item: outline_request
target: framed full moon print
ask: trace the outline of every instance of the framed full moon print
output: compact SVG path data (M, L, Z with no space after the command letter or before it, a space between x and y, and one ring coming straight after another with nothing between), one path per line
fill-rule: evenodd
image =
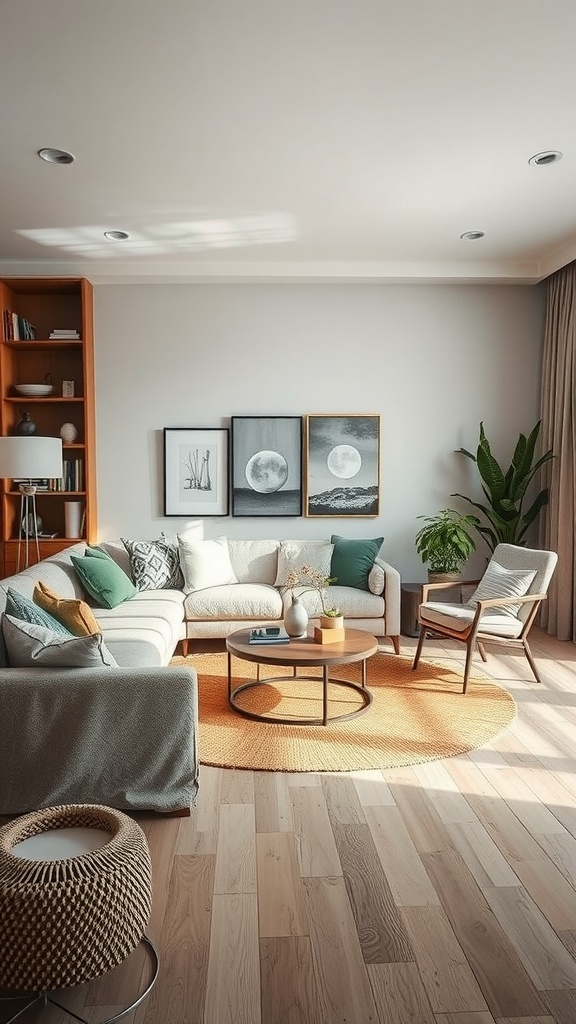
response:
M298 416L232 416L231 421L232 500L232 515L236 517L289 517L302 515L302 419Z
M306 417L306 468L305 515L309 517L376 517L379 513L380 465L380 416L376 414L311 414Z

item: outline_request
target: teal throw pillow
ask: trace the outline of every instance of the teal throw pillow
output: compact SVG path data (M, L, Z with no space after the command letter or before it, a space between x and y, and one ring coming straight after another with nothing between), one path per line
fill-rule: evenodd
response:
M71 555L71 560L77 574L85 590L100 607L113 608L121 603L134 597L137 593L137 589L127 575L112 558L90 557L79 557Z
M384 539L383 537L372 539L348 539L332 534L331 543L335 546L332 555L330 576L335 579L335 585L352 587L357 589L369 591L368 578L375 559L379 552Z
M5 610L6 613L16 619L47 628L60 635L68 638L73 635L60 621L37 605L32 601L12 588L8 586Z

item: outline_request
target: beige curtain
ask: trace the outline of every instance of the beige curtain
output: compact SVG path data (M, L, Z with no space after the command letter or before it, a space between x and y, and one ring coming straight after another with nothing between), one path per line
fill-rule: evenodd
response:
M541 410L542 424L542 452L552 448L555 458L543 467L542 483L550 488L550 502L540 518L540 545L558 552L558 565L549 592L548 601L543 602L540 623L548 632L562 640L576 641L576 572L575 567L576 483L576 262L550 276L548 283L543 361Z

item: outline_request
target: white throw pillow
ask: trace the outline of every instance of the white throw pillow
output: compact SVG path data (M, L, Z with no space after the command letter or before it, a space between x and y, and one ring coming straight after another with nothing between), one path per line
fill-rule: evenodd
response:
M184 590L188 592L224 585L234 584L238 582L231 563L228 547L228 542L225 536L216 538L212 540L201 540L192 535L183 534L178 536L181 566L184 578Z
M10 666L25 668L36 667L99 668L117 666L117 663L104 644L101 633L68 638L43 626L17 619L5 613L2 618L2 627L7 653L7 658Z
M385 573L383 568L375 562L373 565L368 577L368 588L371 593L378 596L382 595L384 593L385 583Z
M470 607L475 607L478 601L502 597L518 597L526 595L536 575L536 571L518 570L508 570L495 561L491 561L477 587L466 604ZM508 605L506 606L496 606L488 610L489 614L504 615L516 618L522 605Z
M305 564L316 570L326 577L330 577L331 560L334 547L330 542L322 541L310 541L288 540L281 542L280 549L278 553L278 565L275 586L280 587L285 585L287 574L291 571L299 569Z

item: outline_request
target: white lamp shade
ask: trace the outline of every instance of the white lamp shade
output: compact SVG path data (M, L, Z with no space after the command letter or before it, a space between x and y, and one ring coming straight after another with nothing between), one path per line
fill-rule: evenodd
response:
M0 478L27 479L61 478L63 473L62 458L62 443L61 438L29 436L0 437Z

